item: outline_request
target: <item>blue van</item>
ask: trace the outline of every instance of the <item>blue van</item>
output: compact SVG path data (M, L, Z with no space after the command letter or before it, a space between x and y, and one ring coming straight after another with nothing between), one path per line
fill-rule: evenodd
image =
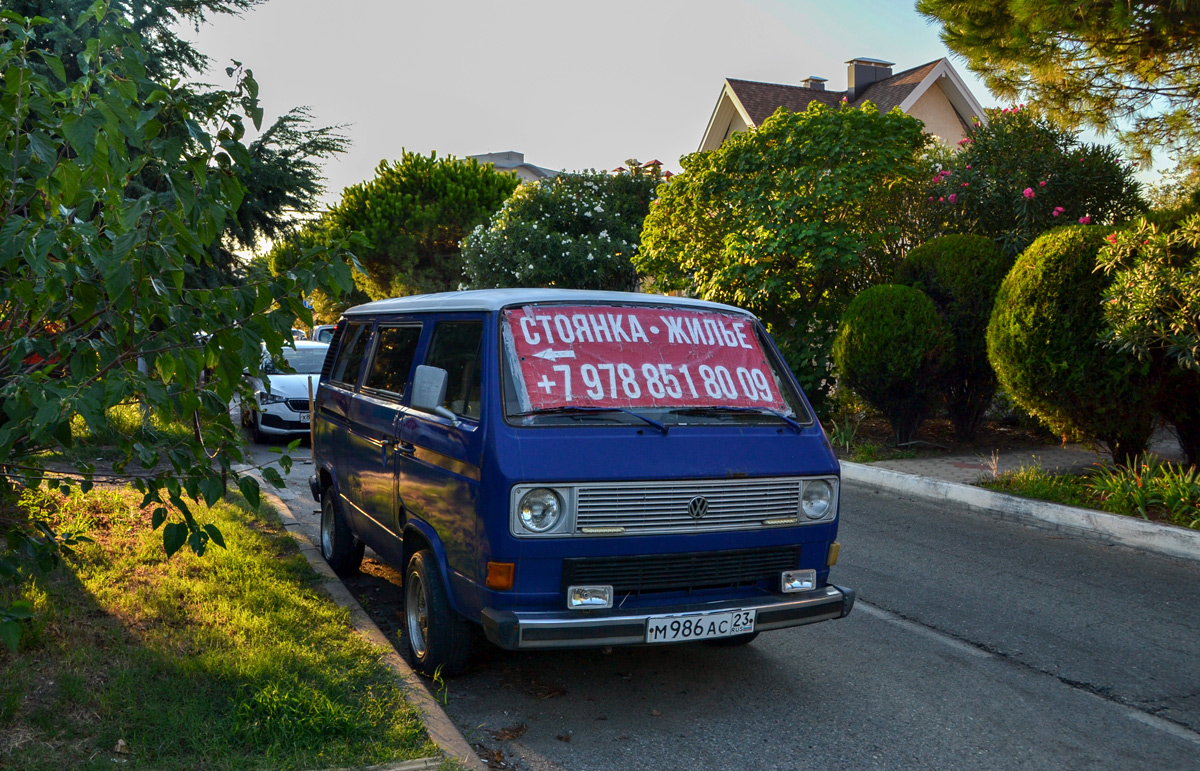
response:
M312 491L321 506L321 551L340 575L356 571L367 545L404 574L406 652L418 671L462 672L480 635L506 650L664 644L701 640L721 645L744 645L760 632L844 617L852 610L854 593L827 580L838 555L839 466L828 441L776 347L753 315L734 307L684 298L629 293L539 289L458 291L377 301L347 310L335 330L315 399Z

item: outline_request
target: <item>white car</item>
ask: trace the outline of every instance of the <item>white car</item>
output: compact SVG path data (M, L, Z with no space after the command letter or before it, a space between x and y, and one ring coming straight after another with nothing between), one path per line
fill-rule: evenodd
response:
M265 352L262 367L265 380L254 378L250 380L255 389L255 402L247 409L243 409L242 423L251 428L256 442L266 442L273 438L294 438L308 433L311 419L309 407L309 381L315 396L320 380L320 375L328 347L327 343L296 340L293 348L284 349L283 356L295 373L283 373Z
M314 326L311 337L312 340L327 343L331 342L336 325L332 324Z

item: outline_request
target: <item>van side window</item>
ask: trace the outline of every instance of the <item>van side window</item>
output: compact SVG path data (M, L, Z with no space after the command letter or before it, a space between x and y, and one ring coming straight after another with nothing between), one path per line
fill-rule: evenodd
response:
M362 387L386 392L401 397L405 392L421 332L421 326L407 326L403 327L380 327L377 336L378 340L370 367Z
M437 323L424 364L445 369L448 374L448 380L445 406L456 414L477 419L480 417L481 375L480 357L483 326L479 321L450 321Z
M330 380L351 388L356 384L369 337L370 323L349 323L342 335L341 343L330 376Z

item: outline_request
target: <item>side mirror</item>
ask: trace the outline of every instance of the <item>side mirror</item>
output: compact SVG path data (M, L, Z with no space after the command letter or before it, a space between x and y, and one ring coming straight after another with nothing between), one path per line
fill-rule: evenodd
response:
M455 414L444 406L447 390L448 374L445 369L423 365L418 365L413 380L413 386L411 404L413 408L439 415L450 419L455 426L459 425L459 420Z

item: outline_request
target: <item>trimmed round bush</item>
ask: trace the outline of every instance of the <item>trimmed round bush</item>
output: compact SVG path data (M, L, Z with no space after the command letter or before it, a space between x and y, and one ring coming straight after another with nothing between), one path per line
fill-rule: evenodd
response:
M951 350L939 385L958 441L972 441L996 392L997 381L987 356L986 332L996 294L1013 262L992 239L975 235L947 235L932 240L910 251L897 271L896 282L921 290L934 303L952 340Z
M833 345L832 354L840 380L886 417L892 426L897 444L908 443L936 399L936 386L950 342L938 312L932 301L919 290L902 285L879 285L860 292L845 310Z
M1154 426L1153 403L1156 391L1149 362L1140 362L1135 356L1104 346L1102 338L1106 330L1102 301L1109 279L1096 268L1096 256L1111 229L1097 226L1071 226L1050 231L1038 237L1018 259L999 289L987 332L988 355L1000 383L1017 404L1064 438L1103 443L1118 464L1143 453Z

